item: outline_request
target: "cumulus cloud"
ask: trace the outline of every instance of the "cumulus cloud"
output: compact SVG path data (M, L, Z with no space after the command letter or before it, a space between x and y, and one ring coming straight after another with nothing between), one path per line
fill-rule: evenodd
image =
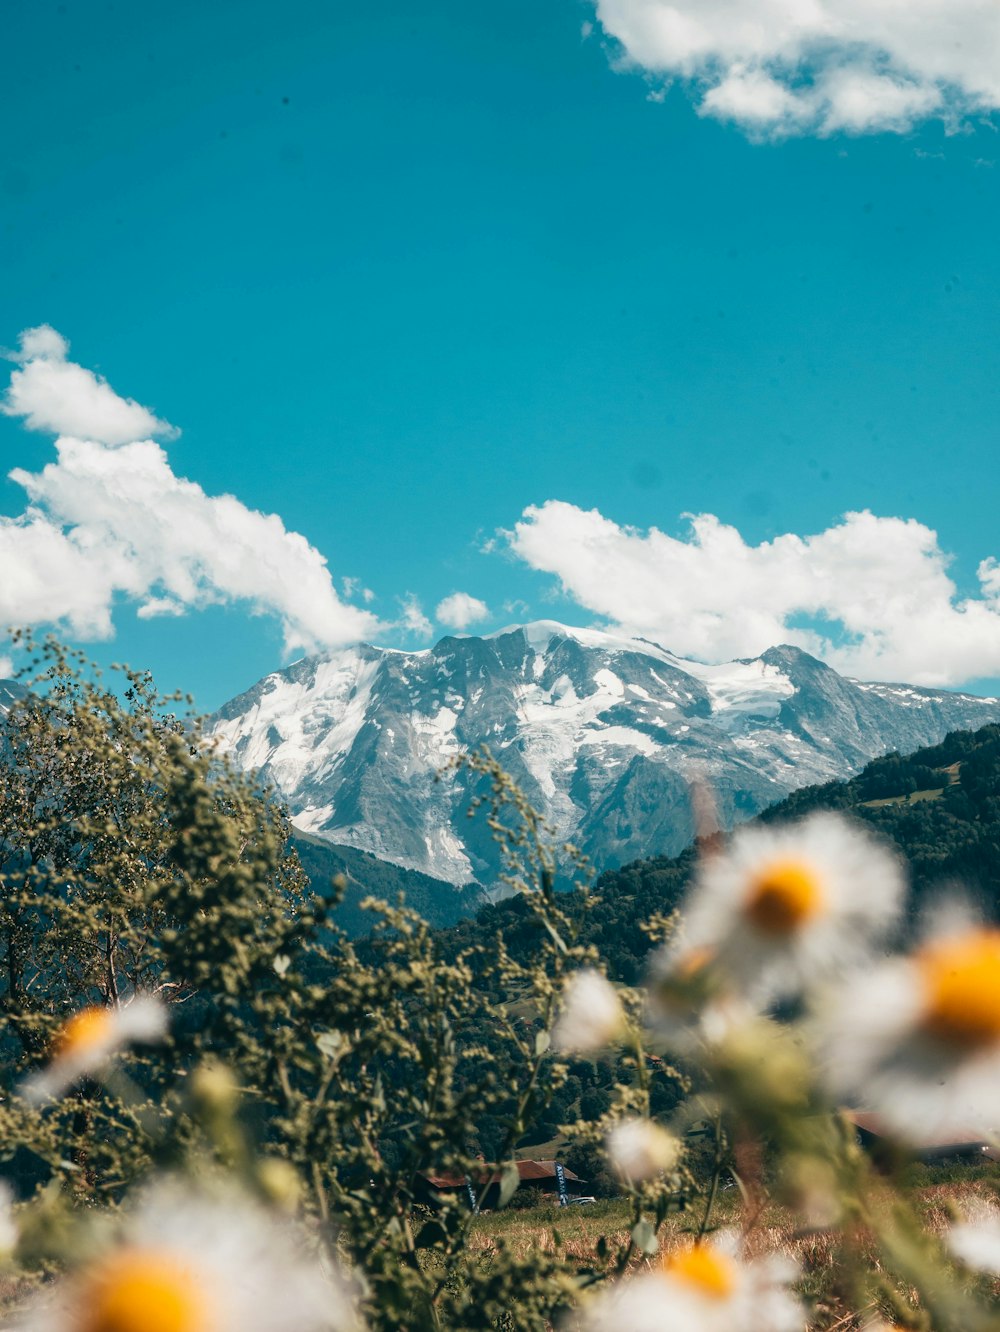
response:
M463 631L473 624L482 622L489 617L489 609L483 601L463 592L455 592L442 600L436 608L435 615L437 620L444 625L459 631Z
M400 599L401 613L396 627L413 636L421 638L428 638L433 632L433 624L423 611L420 601L414 594L410 593Z
M979 565L980 596L960 598L935 532L916 521L853 512L816 536L787 534L753 547L734 529L708 513L690 518L690 534L680 539L653 528L646 532L618 525L595 511L554 500L527 509L508 538L512 551L534 569L557 576L566 595L624 632L654 640L679 654L713 662L754 655L782 642L797 645L847 674L864 679L902 680L925 685L951 685L1000 673L1000 563L989 557Z
M36 474L15 468L9 475L27 493L28 505L17 518L0 517L0 623L61 624L82 638L112 637L112 610L120 599L133 601L141 618L179 614L214 604L241 603L254 614L274 615L281 623L287 649L319 650L374 635L381 627L375 615L339 599L324 557L299 534L286 529L280 517L251 510L231 495L209 496L195 483L175 475L161 446L149 439L127 439L131 429L170 431L141 405L118 397L107 383L66 359L67 344L57 332L45 326L22 335L19 363L3 405L6 414L24 416L29 427L63 430L56 444L56 459ZM38 367L54 373L52 398L45 397L44 380L32 376ZM71 421L85 437L67 434Z
M937 116L951 124L971 113L1000 108L1000 7L992 0L776 0L594 0L601 28L619 45L621 66L642 69L658 80L682 79L691 88L702 114L735 121L754 134L851 133L906 130L917 120Z
M10 384L0 403L0 413L21 418L30 429L83 438L114 446L156 436L174 437L180 432L134 400L121 398L103 378L68 359L69 344L53 327L44 325L21 332L18 351L5 354L20 367L12 373Z

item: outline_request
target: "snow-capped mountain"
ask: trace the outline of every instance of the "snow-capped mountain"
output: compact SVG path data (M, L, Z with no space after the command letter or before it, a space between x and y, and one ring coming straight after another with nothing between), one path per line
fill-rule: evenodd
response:
M5 716L13 704L25 696L26 690L19 682L7 679L0 679L0 717Z
M465 817L474 786L467 771L441 771L454 755L486 743L563 838L577 843L601 869L654 853L677 854L693 837L690 785L695 777L710 786L725 826L763 809L799 785L849 776L878 754L935 743L951 730L974 728L1000 719L1000 700L848 679L795 647L777 646L755 659L710 666L679 658L653 643L543 621L481 637L447 637L428 650L409 652L364 645L305 659L264 679L216 713L210 726L241 765L263 770L289 802L298 829L455 883L473 880L488 886L496 873L495 849L482 819Z

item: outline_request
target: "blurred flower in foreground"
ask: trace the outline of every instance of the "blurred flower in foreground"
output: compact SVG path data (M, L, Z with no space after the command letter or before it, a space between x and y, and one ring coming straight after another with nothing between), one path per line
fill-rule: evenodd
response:
M796 1275L795 1265L777 1254L749 1262L741 1260L734 1236L718 1235L712 1241L688 1245L666 1254L659 1269L618 1283L603 1291L583 1312L582 1325L589 1332L745 1332L802 1332L805 1326L804 1312L789 1285Z
M825 1229L837 1224L843 1215L844 1205L835 1168L831 1162L818 1155L792 1152L787 1154L781 1166L778 1183L780 1199L797 1211L806 1227Z
M704 858L684 908L686 945L694 957L707 950L714 968L740 990L759 1001L796 992L823 976L834 975L863 959L888 932L897 920L905 884L897 858L864 832L832 814L821 813L784 828L755 825L736 832L726 852Z
M1000 1274L1000 1208L979 1198L967 1211L965 1219L952 1225L946 1233L946 1242L953 1255L970 1268L996 1275Z
M552 1045L557 1050L568 1053L585 1053L602 1049L623 1035L626 1027L625 1013L616 989L605 977L591 969L584 969L574 973L567 979L560 1012L552 1033Z
M118 1052L133 1042L152 1042L164 1038L167 1024L166 1011L161 1002L149 996L137 996L122 1007L93 1006L82 1009L67 1020L56 1033L51 1061L46 1067L25 1079L20 1090L28 1101L36 1105L60 1096L81 1077L97 1072Z
M62 1280L29 1313L25 1332L290 1332L325 1332L358 1326L344 1287L324 1273L318 1261L307 1256L305 1237L290 1225L277 1223L245 1197L213 1198L186 1192L180 1184L168 1180L149 1189L125 1225L120 1243Z
M614 1125L606 1136L608 1157L616 1171L627 1180L636 1183L653 1178L677 1165L683 1146L676 1136L652 1121L639 1118L628 1118Z
M993 1131L1000 1118L1000 930L970 924L968 919L956 918L942 926L910 956L886 961L853 977L837 994L827 996L816 1018L828 1082L837 1096L857 1095L904 1138L932 1134Z
M718 966L716 952L708 947L692 948L682 939L661 949L653 956L646 991L646 1018L650 1026L675 1049L688 1054L693 1053L699 1044L717 1045L734 1029L753 1019L757 1012L742 995L735 993Z
M13 1207L14 1197L10 1184L3 1179L0 1183L0 1263L9 1258L17 1247L19 1236L19 1229L14 1216Z

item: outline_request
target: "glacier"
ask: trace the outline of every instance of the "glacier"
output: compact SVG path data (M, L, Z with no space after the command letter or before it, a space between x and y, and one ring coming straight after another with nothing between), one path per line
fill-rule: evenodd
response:
M711 665L680 658L654 642L539 620L478 636L447 636L428 649L409 651L363 644L303 659L266 677L209 718L209 731L241 766L260 771L288 802L296 828L332 843L351 846L452 883L493 887L498 874L497 851L483 820L465 817L478 788L475 776L450 761L485 743L544 816L559 841L573 841L602 869L652 854L677 854L696 831L691 792L694 782L711 791L723 828L750 816L802 785L847 777L878 755L936 743L948 732L1000 721L1000 700L896 684L851 681L794 646L777 646L756 658Z

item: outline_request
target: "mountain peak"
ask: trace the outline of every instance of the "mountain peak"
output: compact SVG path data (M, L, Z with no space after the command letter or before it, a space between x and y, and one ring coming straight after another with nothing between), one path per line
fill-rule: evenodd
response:
M693 779L712 785L722 822L728 826L768 805L798 786L852 775L877 754L938 742L948 731L1000 720L1000 703L957 695L849 681L793 645L777 645L757 658L712 665L683 660L656 643L544 619L484 636L447 636L431 649L407 652L366 645L305 659L266 678L215 714L211 727L239 763L264 771L287 800L299 830L459 884L473 879L489 887L497 879L497 853L484 820L464 817L477 787L472 775L448 762L486 743L555 830L557 839L575 842L601 869L645 855L678 852L694 833L688 790Z

